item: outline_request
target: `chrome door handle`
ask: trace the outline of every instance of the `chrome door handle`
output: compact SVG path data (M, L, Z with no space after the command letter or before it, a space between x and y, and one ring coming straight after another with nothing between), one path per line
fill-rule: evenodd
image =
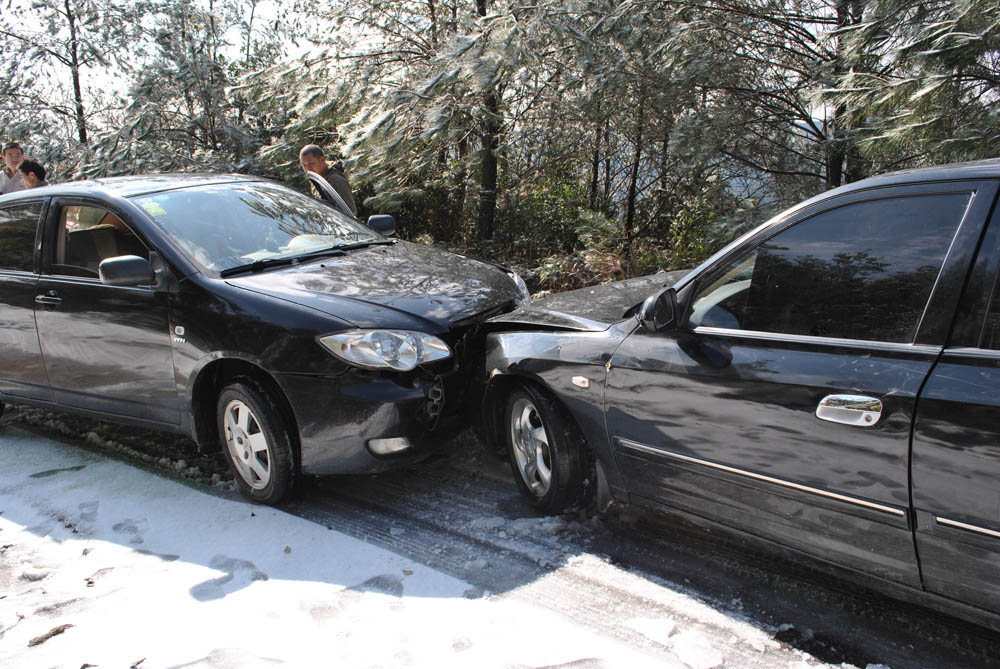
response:
M821 400L816 410L816 417L825 421L863 427L870 427L875 425L881 416L883 406L880 399L866 396L845 394L843 395L828 395Z
M57 305L61 303L62 299L58 297L57 293L54 291L48 291L50 292L44 295L36 295L35 300L36 303L46 305Z

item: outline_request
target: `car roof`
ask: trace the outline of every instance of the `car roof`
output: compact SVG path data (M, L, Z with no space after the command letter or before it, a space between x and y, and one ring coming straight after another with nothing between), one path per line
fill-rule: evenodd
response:
M272 181L263 177L235 174L164 173L132 176L120 176L80 181L73 181L17 192L4 197L4 202L17 196L60 195L73 195L100 194L111 197L129 197L163 191L203 185L245 183L265 181Z
M1000 177L1000 158L916 168L897 171L871 177L854 183L864 186L877 186L883 181L887 184L898 184L910 182L987 179Z
M776 215L760 228L766 228L792 215L817 203L857 191L912 184L953 181L971 181L1000 178L1000 158L916 168L891 172L867 178L821 192Z

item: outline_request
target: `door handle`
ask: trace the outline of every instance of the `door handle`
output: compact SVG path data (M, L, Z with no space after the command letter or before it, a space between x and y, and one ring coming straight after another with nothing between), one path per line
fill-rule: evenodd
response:
M54 306L60 304L62 300L55 291L50 291L44 295L36 295L35 302L38 304Z
M845 394L843 395L828 395L821 400L816 410L816 417L822 420L832 422L861 427L870 427L875 425L881 416L883 407L882 401L877 398L866 396Z

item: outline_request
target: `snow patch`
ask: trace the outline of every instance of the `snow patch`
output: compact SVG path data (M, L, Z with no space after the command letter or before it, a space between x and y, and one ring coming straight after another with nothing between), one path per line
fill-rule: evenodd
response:
M481 589L414 561L278 510L205 493L137 468L8 427L0 436L1 535L0 576L4 576L4 597L0 598L0 666L84 666L317 666L373 667L568 666L581 665L628 669L677 665L670 656L652 657L532 602L492 597ZM72 520L86 515L91 531L87 537L75 532ZM485 570L490 562L474 556L466 567ZM525 634L525 630L545 630L544 634Z
M669 648L673 644L669 637L674 633L676 626L675 621L670 618L658 619L640 618L626 621L625 625L638 632L650 640Z
M723 656L712 644L706 636L696 630L685 630L672 637L670 647L680 660L693 669L710 669L723 665Z

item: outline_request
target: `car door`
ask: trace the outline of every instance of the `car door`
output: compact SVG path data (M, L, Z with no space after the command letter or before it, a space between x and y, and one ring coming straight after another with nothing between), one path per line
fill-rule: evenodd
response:
M357 218L348 205L344 200L329 183L320 175L314 172L307 172L307 177L315 192L319 195L320 199L324 200L349 217L353 219Z
M38 336L54 401L69 406L174 425L180 420L169 328L169 294L149 286L132 287L103 285L98 276L99 262L109 257L134 254L149 259L149 251L133 231L125 213L93 201L57 199L50 207L42 256L42 272L36 286L36 316Z
M918 587L919 577L912 541L908 472L910 432L917 393L942 348L955 302L997 187L991 182L971 184L941 184L867 191L817 203L770 229L699 274L690 290L689 313L679 329L653 334L640 329L628 337L611 359L606 395L607 424L617 462L634 496L725 522L800 550Z
M47 202L43 199L31 202L22 201L0 208L0 391L8 395L47 401L51 395L35 326L34 302L38 278L36 252L39 224Z
M949 342L920 395L914 430L912 464L913 503L916 516L916 542L925 589L1000 613L1000 282L1000 218L995 214L970 277Z

